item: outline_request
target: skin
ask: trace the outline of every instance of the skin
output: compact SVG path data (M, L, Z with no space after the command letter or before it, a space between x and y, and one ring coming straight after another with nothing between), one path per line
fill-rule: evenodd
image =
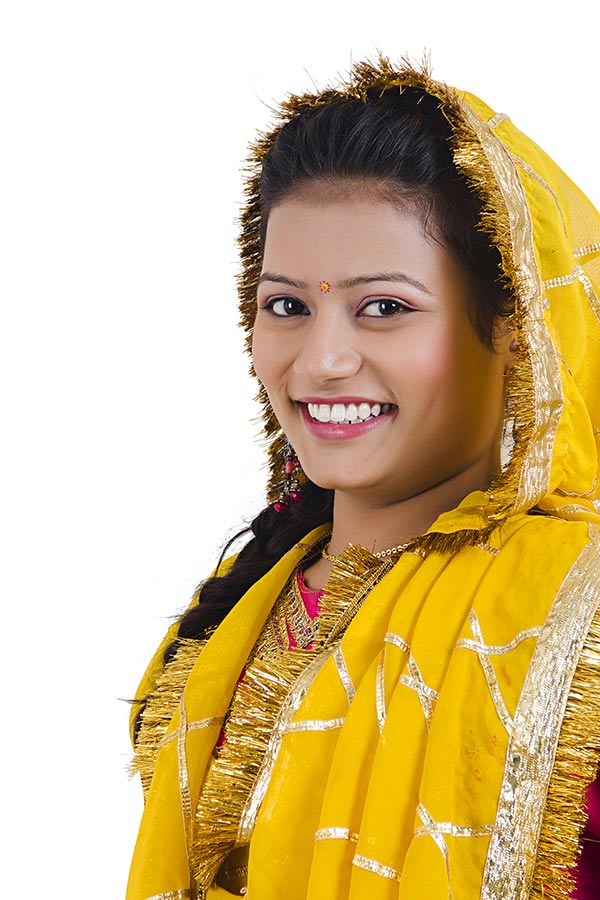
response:
M497 331L494 352L485 348L473 328L467 310L468 277L444 246L426 235L415 211L357 189L339 196L318 197L309 191L282 202L273 209L268 220L253 339L253 363L259 379L265 387L278 420L290 440L308 477L318 485L335 490L331 554L338 554L351 542L379 551L400 544L427 530L441 513L454 507L471 491L487 488L499 468L500 440L504 406L504 376L516 357L513 334L507 329ZM375 427L353 436L348 426L340 439L326 439L310 430L304 402L307 398L327 403L343 397L393 404L392 412L379 418ZM332 564L321 558L305 575L309 587L322 588ZM332 286L326 294L319 289L322 279Z

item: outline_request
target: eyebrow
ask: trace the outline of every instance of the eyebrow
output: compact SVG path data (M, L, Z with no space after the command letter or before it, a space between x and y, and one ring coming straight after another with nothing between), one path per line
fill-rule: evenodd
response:
M431 291L421 282L402 272L383 272L370 275L359 275L339 282L333 286L343 290L358 286L375 282L400 282L408 284L426 294L430 295ZM283 284L300 289L308 289L308 285L304 282L291 279L286 276L280 274L268 272L263 272L260 277L258 283L269 281Z

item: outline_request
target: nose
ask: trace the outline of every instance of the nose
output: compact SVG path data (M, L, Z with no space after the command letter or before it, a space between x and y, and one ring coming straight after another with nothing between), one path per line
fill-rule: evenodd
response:
M305 333L305 338L301 351L297 356L294 365L294 371L315 385L352 377L361 369L362 358L357 345L356 334L344 315L338 315L333 310L331 314L323 313L314 317L310 328Z

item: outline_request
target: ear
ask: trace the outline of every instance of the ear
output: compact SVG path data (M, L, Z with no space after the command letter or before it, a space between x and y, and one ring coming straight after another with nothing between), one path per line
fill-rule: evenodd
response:
M518 359L520 351L512 316L497 323L494 341L497 353L502 356L505 364L505 370L514 365Z

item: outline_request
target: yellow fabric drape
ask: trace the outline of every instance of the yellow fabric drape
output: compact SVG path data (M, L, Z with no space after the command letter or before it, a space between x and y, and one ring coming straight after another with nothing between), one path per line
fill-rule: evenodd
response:
M440 99L455 133L454 160L486 203L483 224L498 246L517 298L516 325L522 359L508 381L506 404L520 438L500 479L486 492L474 492L433 524L415 552L405 554L370 594L314 679L291 721L280 722L281 746L266 763L271 775L251 833L249 900L332 900L470 898L568 897L570 868L576 860L585 789L595 774L600 744L600 523L597 476L600 427L600 218L589 202L544 153L509 121L471 95L454 91L414 70L395 70L382 60L378 66L358 65L341 95L361 97L369 86L420 85ZM274 602L307 548L299 544L243 597L187 668L179 708L157 737L143 819L131 872L128 900L192 897L194 811L214 745L238 678ZM250 177L248 214L245 219L242 310L250 330L258 270L256 175ZM146 674L139 696L177 686L157 656ZM292 98L283 108L284 118L327 97ZM275 133L259 142L252 157L257 172ZM323 534L319 530L305 539L311 545Z

